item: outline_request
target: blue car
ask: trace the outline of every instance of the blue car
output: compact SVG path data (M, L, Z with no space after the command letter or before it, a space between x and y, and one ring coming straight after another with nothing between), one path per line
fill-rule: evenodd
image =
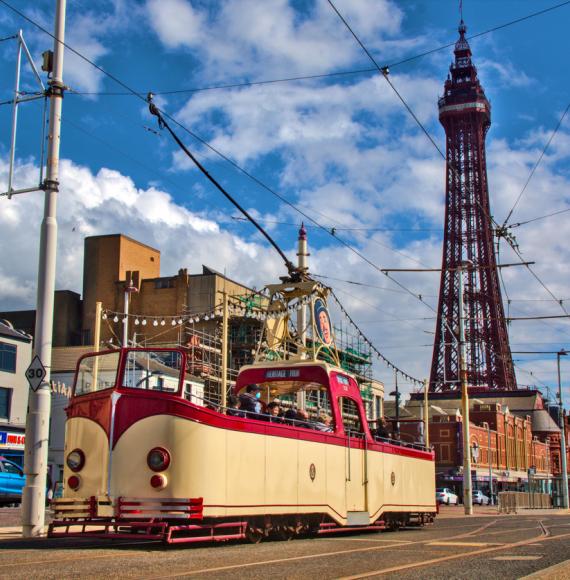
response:
M22 490L25 485L25 477L22 468L15 463L0 456L0 504L21 503Z

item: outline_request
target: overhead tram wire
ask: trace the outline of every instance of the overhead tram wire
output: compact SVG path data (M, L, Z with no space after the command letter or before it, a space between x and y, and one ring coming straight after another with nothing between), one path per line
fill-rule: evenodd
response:
M541 152L536 162L532 168L528 177L522 189L509 212L508 213L502 225L502 228L508 227L507 224L513 213L518 205L530 182L553 140L561 126L565 117L570 109L570 103L569 103L560 118L556 126Z
M288 271L289 275L293 278L300 272L287 257L283 251L271 236L267 232L249 213L245 208L240 205L237 201L205 168L184 144L170 126L158 108L152 101L152 95L149 93L148 100L150 113L157 117L160 127L166 128L180 148L191 160L207 179L251 222L266 239L282 258Z
M520 222L508 225L509 228L513 228L518 227L537 221L565 213L570 211L570 208L564 208L566 209L559 210L545 215L530 219Z
M365 68L345 71L296 76L256 81L247 81L240 83L232 83L202 87L159 91L152 91L156 95L166 95L185 94L216 90L223 90L253 86L274 84L307 80L312 80L356 75L376 72L377 68ZM570 0L567 0L561 3L496 26L466 37L467 40L472 40L544 14L570 4ZM454 41L386 65L386 68L392 69L402 65L436 53L454 46ZM133 91L123 92L86 92L70 90L72 94L91 96L124 96L131 95ZM139 95L144 96L148 91L141 91Z

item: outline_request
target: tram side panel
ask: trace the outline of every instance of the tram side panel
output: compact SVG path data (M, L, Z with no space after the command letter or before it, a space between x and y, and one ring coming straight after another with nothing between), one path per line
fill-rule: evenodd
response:
M435 466L433 461L391 453L377 452L371 451L369 455L369 479L370 483L369 498L371 517L373 521L386 512L403 513L428 512L435 512Z

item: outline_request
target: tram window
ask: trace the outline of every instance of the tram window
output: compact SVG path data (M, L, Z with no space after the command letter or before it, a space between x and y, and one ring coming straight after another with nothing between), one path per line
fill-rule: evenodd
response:
M342 420L345 433L352 435L363 435L364 433L359 409L357 404L354 400L347 397L339 397L339 407L341 411Z
M111 353L97 354L86 357L81 360L77 374L75 389L75 395L81 395L114 387L119 363L119 352L113 352Z
M129 351L125 363L122 385L125 387L173 393L178 391L180 379L181 355L178 351Z

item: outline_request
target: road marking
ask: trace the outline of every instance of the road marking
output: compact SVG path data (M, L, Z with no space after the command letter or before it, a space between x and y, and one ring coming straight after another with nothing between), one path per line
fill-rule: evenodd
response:
M338 541L349 541L372 542L383 542L395 544L399 544L404 545L417 543L409 540L400 540L380 539L376 539L370 538L371 539L362 538L349 538L351 537L341 538L338 537L334 538L326 538L327 540Z
M436 542L431 542L426 545L431 546L453 546L472 547L495 546L504 545L504 543L475 542L469 542L439 541L434 541Z
M511 556L501 556L493 557L492 560L501 561L532 561L541 559L544 556L540 555L536 556L528 555L523 555L519 556L513 555Z
M452 555L413 563L405 565L391 567L378 570L370 571L360 574L341 578L338 580L357 580L370 577L383 575L388 573L397 572L409 569L422 567L427 565L469 557L495 551L516 548L522 546L526 546L534 542L538 539L545 541L555 540L570 536L570 533L562 534L555 536L544 537L544 531L540 536L528 540L505 545L479 549L471 552Z

